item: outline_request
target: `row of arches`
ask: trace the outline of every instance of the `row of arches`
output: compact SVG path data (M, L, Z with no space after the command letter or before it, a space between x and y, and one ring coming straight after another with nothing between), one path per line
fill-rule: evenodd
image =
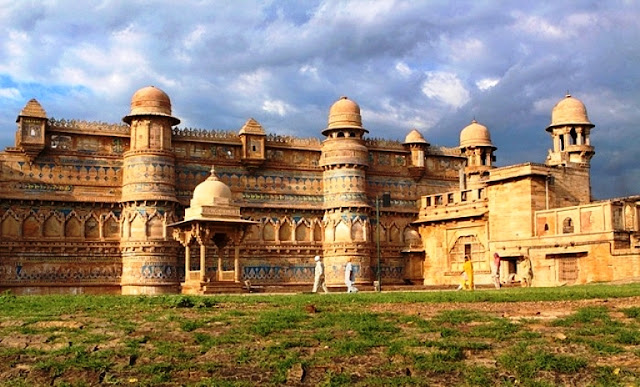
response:
M301 218L297 220L291 217L285 217L280 219L269 217L265 217L258 219L250 219L261 223L250 226L244 239L248 241L285 242L305 241L308 242L322 242L322 227L321 222L318 218L312 219Z
M168 213L163 211L153 211L149 213L133 210L125 213L121 219L122 231L121 235L123 240L136 240L159 239L167 239L167 225L175 221L174 217Z
M145 212L132 210L126 212L120 216L112 211L101 214L93 212L82 214L75 211L65 212L54 210L47 212L35 212L31 210L21 213L8 209L0 219L0 237L11 239L24 238L28 239L51 238L98 240L108 239L139 240L167 238L167 225L175 221L173 214L162 211ZM327 242L376 241L375 228L364 218L345 219L324 221L318 217L310 218L286 216L282 218L266 217L251 220L259 222L249 228L244 241L251 242ZM380 224L380 239L381 243L402 244L419 244L420 238L416 229L407 224L400 224L393 221L387 224Z
M116 239L120 237L120 232L119 218L112 212L101 214L90 212L83 214L72 211L67 213L60 211L52 210L48 212L36 212L31 210L20 213L9 209L0 217L0 237L9 239L24 238L28 239L51 238L90 239L88 240Z
M35 163L27 164L17 162L8 164L5 170L11 176L15 175L22 176L37 176L43 183L60 184L68 184L72 182L83 181L93 181L98 182L103 181L107 184L110 185L121 180L121 167L118 165L111 165L106 163L99 165L84 166L69 164Z
M309 219L305 218L295 219L287 216L280 219L272 217L252 218L252 220L259 222L249 228L245 237L245 241L255 242L259 241L270 242L352 242L376 241L375 230L364 217L355 217L354 219L324 220L317 217ZM386 224L382 223L380 229L380 242L387 244L420 245L420 237L418 231L407 223L398 223L394 220Z

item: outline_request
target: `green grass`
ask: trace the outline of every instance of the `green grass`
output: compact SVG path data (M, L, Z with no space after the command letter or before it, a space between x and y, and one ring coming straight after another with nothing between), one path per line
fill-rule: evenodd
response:
M524 380L535 378L542 371L548 371L557 372L563 374L570 374L575 373L586 367L588 363L586 359L574 356L561 354L554 354L549 352L545 349L537 348L529 348L525 345L518 345L499 357L499 362L508 370L514 373Z
M640 307L632 307L630 308L622 309L622 311L625 315L625 316L629 318L640 319Z
M153 297L131 296L15 296L7 292L0 294L0 374L6 375L0 385L95 385L100 375L103 384L130 385L288 385L290 370L301 367L305 370L305 384L332 386L350 385L403 386L439 384L475 386L492 385L554 385L570 383L585 385L637 385L640 377L640 365L634 368L632 359L640 359L639 307L613 309L606 306L575 308L569 316L550 321L529 319L513 321L472 306L477 302L563 301L595 298L613 299L640 295L640 284L610 286L599 284L549 289L517 288L497 291L330 294L320 297L313 295L190 296L170 295ZM434 312L430 305L454 302ZM558 332L567 336L559 339Z

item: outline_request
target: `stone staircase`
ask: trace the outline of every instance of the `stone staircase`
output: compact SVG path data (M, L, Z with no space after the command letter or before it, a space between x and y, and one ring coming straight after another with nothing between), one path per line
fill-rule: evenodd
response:
M247 293L248 291L244 284L231 281L200 282L200 281L190 281L181 284L181 293L184 294L200 295L209 294L234 294Z

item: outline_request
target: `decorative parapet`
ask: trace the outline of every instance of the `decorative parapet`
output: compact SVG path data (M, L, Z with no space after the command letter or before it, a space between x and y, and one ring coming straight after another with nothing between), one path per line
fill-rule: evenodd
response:
M48 121L49 127L53 130L64 132L80 132L84 134L94 134L103 135L107 134L128 135L130 134L130 127L125 124L118 124L102 122L95 122L80 120L71 120L50 118Z
M174 138L181 139L188 139L199 140L208 142L215 141L225 141L240 142L239 134L233 131L215 130L210 130L190 128L176 128L178 127L172 129L172 134Z
M369 149L376 148L383 148L386 150L393 150L406 151L406 150L402 143L398 140L391 140L380 138L369 138L365 140L365 144Z
M286 146L298 148L304 148L315 147L319 148L321 145L321 140L313 137L309 138L302 138L291 136L285 135L269 134L266 138L267 145L274 146Z

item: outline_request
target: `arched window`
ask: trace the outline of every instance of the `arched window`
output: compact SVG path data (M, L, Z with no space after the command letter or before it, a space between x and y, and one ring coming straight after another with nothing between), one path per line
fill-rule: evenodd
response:
M563 222L563 233L565 234L574 232L574 227L572 219L568 217L569 218L565 218Z

